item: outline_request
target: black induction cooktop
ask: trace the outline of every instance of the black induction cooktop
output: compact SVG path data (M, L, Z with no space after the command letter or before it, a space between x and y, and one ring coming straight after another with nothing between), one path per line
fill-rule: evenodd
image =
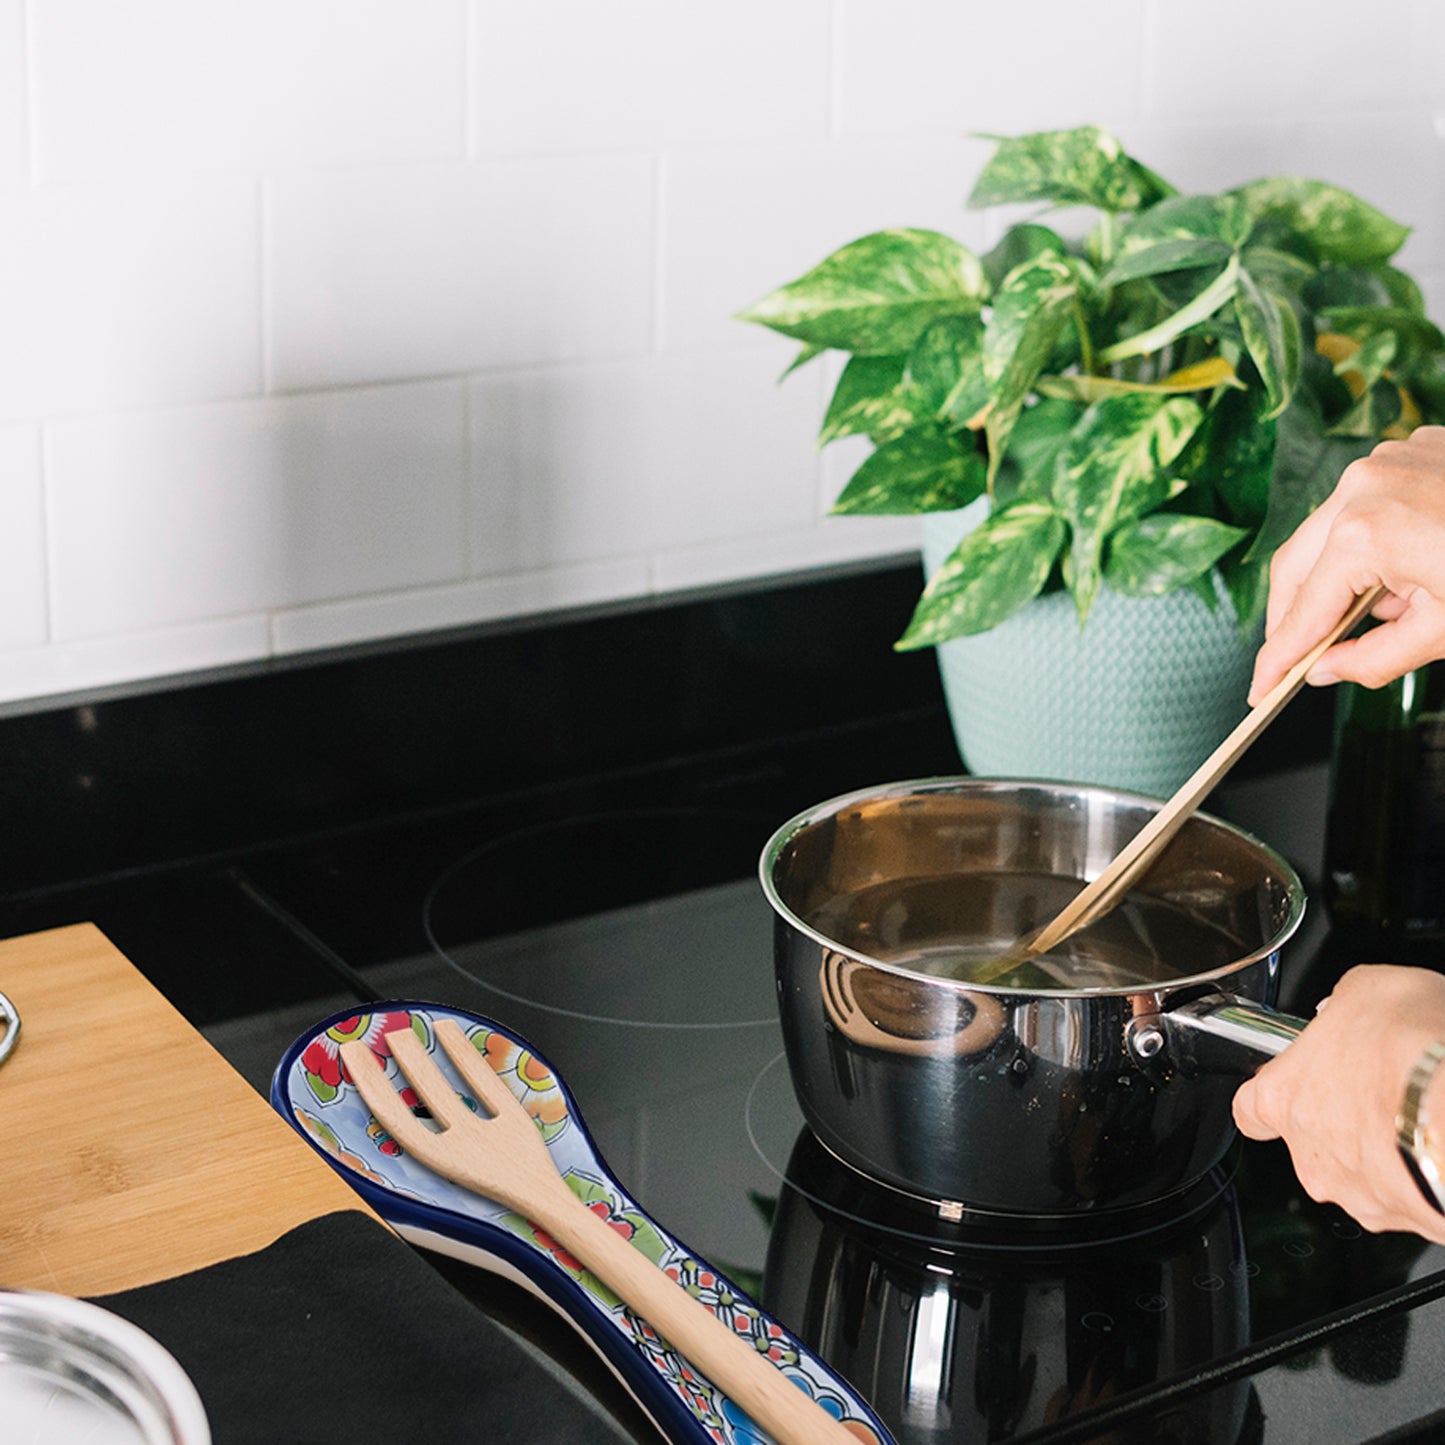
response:
M501 689L538 682L538 656L577 658L607 695L589 712L572 686L560 689L546 740L516 740L515 768L468 752L488 746L488 728L432 719L466 669L450 657L435 692L418 655L335 661L336 672L217 681L224 696L82 700L10 727L69 788L70 823L94 828L67 856L64 829L51 817L37 863L10 839L11 887L0 886L0 932L11 934L83 919L95 920L260 1090L290 1040L329 1012L377 998L427 998L486 1014L535 1043L565 1077L611 1170L658 1221L749 1290L870 1399L899 1442L1068 1441L1340 1442L1437 1437L1445 1422L1445 1250L1404 1235L1373 1235L1299 1191L1282 1147L1242 1143L1183 1194L1104 1218L1054 1223L939 1217L848 1170L809 1135L790 1089L774 1002L770 913L754 877L758 853L779 822L824 797L885 781L959 770L930 674L878 665L858 701L857 641L826 599L857 596L858 578L823 581L804 609L822 631L809 710L791 697L769 721L759 698L799 682L768 648L782 594L687 603L693 614L569 622L580 635L449 639ZM653 1428L587 1349L537 1301L507 1282L440 1258L438 1268L601 1407L598 1439L653 1441ZM1271 841L1311 880L1318 876L1326 774L1318 735L1294 757L1269 756L1210 800L1212 808ZM1306 1014L1349 964L1380 956L1380 943L1336 936L1316 910L1284 957L1282 1006ZM705 683L682 661L644 689L668 717L651 722L645 758L623 739L614 687L642 689L648 636L714 639ZM166 746L165 717L186 741L182 784L125 840L139 750ZM242 753L248 732L282 749L283 787L252 758L256 797L229 778L205 796L204 779ZM749 692L742 731L717 731L729 688ZM222 728L214 747L189 729L196 710ZM299 746L326 762L313 776L285 751ZM12 799L43 807L34 787L9 780ZM337 730L335 755L320 748L327 707ZM83 742L68 766L59 760L69 729ZM912 592L884 572L868 588Z

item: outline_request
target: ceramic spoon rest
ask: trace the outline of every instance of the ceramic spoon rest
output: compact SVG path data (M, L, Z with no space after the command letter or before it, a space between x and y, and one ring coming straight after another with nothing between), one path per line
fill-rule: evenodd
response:
M457 1079L433 1035L434 1021L453 1018L535 1120L560 1171L578 1196L770 1359L866 1445L891 1445L891 1438L878 1417L845 1382L719 1272L661 1228L625 1193L600 1156L564 1083L528 1042L481 1015L430 1003L389 1000L328 1017L292 1043L275 1070L271 1103L383 1218L414 1244L479 1265L519 1283L547 1302L581 1333L668 1439L689 1445L762 1445L771 1438L547 1236L520 1215L446 1180L413 1160L378 1126L339 1063L339 1044L361 1038L373 1048L410 1104L417 1105L382 1038L385 1033L409 1024L450 1079Z

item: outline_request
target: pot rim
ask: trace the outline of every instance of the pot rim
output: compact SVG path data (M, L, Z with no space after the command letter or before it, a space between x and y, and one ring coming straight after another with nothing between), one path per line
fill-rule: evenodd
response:
M1146 985L1099 985L1077 988L1016 987L946 978L918 971L845 947L805 922L782 900L772 876L781 851L800 831L858 803L923 792L978 791L991 793L1030 787L1160 808L1164 801L1124 789L1049 779L938 775L878 785L839 795L807 808L779 826L764 846L759 862L759 878L765 896L777 917L824 948L892 975L962 993L983 993L1007 998L1054 997L1129 997L1144 994L1162 995L1219 982L1278 952L1300 926L1306 906L1305 890L1296 870L1273 848L1242 828L1200 810L1191 818L1230 834L1260 852L1285 880L1290 904L1288 914L1273 936L1254 950L1220 968Z

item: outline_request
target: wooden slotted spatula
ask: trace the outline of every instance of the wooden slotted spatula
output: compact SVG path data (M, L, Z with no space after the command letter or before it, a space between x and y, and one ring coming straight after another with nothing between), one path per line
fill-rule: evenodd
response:
M1364 619L1387 592L1381 585L1360 596L1335 627L1264 696L1205 761L1095 879L1086 885L1052 921L1016 943L1006 953L970 974L970 982L988 984L1029 959L1047 953L1071 935L1109 912L1142 876L1197 808L1257 737L1304 684L1308 672L1325 652Z
M782 1445L859 1445L855 1435L789 1380L777 1367L599 1218L569 1189L530 1115L473 1046L455 1019L436 1020L434 1034L463 1081L490 1114L484 1118L467 1107L410 1027L388 1032L384 1038L397 1064L441 1128L435 1132L414 1115L386 1077L384 1064L362 1040L341 1044L340 1053L352 1081L377 1121L409 1156L453 1182L506 1206L540 1226L665 1338Z

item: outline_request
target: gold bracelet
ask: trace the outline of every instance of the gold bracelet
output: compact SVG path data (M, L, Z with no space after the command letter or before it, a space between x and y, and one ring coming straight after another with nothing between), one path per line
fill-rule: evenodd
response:
M1445 1039L1440 1039L1426 1048L1416 1061L1410 1073L1396 1120L1396 1142L1403 1160L1428 1203L1439 1213L1445 1214L1445 1182L1442 1178L1424 1105L1425 1094L1438 1068L1445 1060Z

